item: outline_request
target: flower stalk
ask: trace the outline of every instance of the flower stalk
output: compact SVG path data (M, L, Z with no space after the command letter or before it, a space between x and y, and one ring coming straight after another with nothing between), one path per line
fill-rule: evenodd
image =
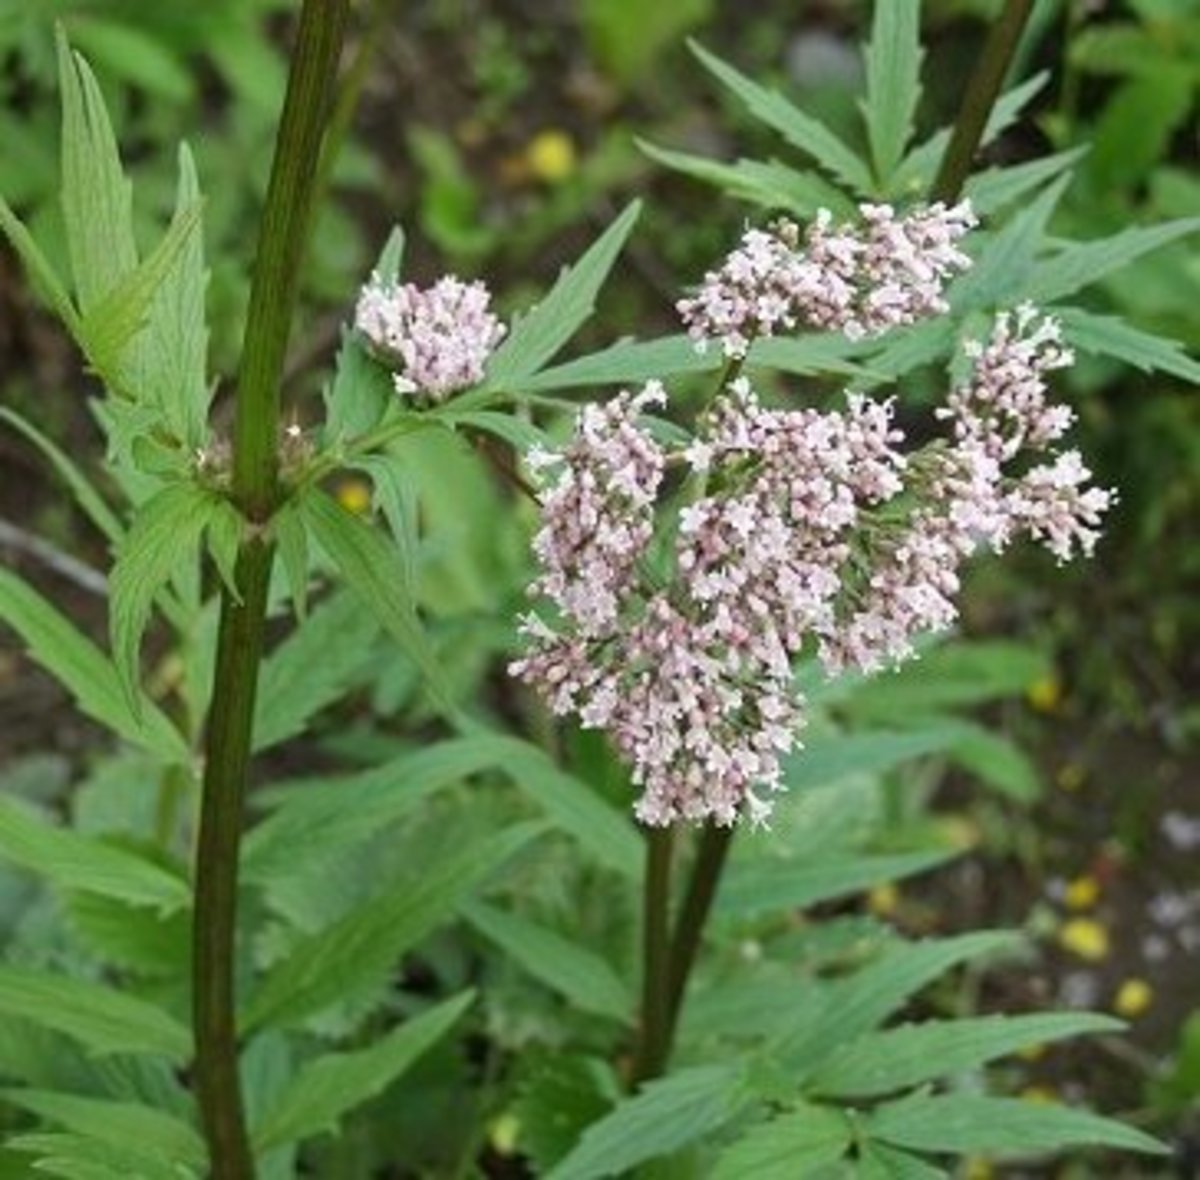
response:
M669 1052L672 1023L670 996L671 973L670 962L670 891L674 836L674 829L669 826L647 828L643 905L643 954L642 1003L640 1037L631 1079L633 1085L658 1076L663 1072Z
M253 527L240 549L236 569L237 595L223 591L212 704L206 741L203 792L196 855L193 937L193 1015L196 1044L194 1082L213 1180L251 1180L255 1173L239 1081L234 980L239 847L269 580L274 550ZM336 76L350 0L304 0L260 231L238 382L235 414L232 496L251 526L265 523L278 506L279 391L313 195L321 142Z

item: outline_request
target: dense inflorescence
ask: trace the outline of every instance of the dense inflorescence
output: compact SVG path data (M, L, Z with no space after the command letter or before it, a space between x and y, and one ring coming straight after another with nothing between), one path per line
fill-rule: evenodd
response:
M1087 486L1090 474L1076 451L1053 450L1073 420L1069 409L1049 401L1047 374L1072 362L1055 322L1025 307L998 316L989 341L967 347L972 370L936 414L949 426L947 436L905 453L891 403L852 394L840 410L765 408L746 379L732 380L701 419L691 444L672 454L639 421L640 410L665 398L659 383L580 412L572 439L560 452L536 452L531 463L543 476L541 524L533 545L542 571L530 591L554 605L549 615L529 614L522 623L529 650L510 670L541 693L555 711L607 732L642 790L635 811L643 822L764 820L782 780L781 757L793 748L804 720L804 703L793 687L793 664L801 654L814 654L829 673L876 670L912 656L916 637L954 624L961 565L978 548L999 551L1019 535L1031 536L1061 559L1092 550L1111 492ZM820 242L846 263L848 321L862 327L873 315L910 317L940 308L940 280L961 262L953 245L968 215L937 207L905 220L876 208L862 233L831 235L821 220L807 240L820 265L833 265L814 245ZM755 237L750 254L729 269L771 296L735 328L761 334L776 324L774 294L794 278L795 257ZM691 471L679 509L660 513L665 471L674 463ZM921 243L933 260L920 266L912 254ZM879 253L887 242L895 254L890 263ZM866 273L886 294L867 288ZM910 278L909 295L895 296Z
M410 283L399 284L374 277L361 291L355 312L355 326L377 358L395 370L395 390L402 395L418 394L437 401L482 381L489 356L505 335L505 326L489 311L490 293L482 282L465 283L450 275L424 290Z

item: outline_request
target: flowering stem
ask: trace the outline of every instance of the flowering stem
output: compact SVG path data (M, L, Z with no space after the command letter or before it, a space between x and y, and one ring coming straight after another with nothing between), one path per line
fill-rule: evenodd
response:
M671 826L648 828L643 903L643 986L640 1039L631 1079L634 1085L662 1074L668 1054L671 1022L670 1005L670 882L674 832Z
M673 1039L688 981L697 954L704 929L733 838L735 827L710 824L703 831L685 898L670 945L668 1001L668 1050Z
M196 1044L195 1087L213 1180L250 1180L255 1175L239 1084L234 982L238 855L268 588L273 554L271 547L252 532L240 549L235 574L241 598L223 592L196 857L193 938L193 1015ZM234 435L233 498L247 521L262 522L270 517L278 498L279 387L298 288L298 276L322 132L339 57L350 0L304 0L262 221L239 374Z
M969 175L989 117L998 96L1033 7L1033 0L1007 0L998 20L993 24L967 88L952 135L932 190L933 199L951 203L957 200Z

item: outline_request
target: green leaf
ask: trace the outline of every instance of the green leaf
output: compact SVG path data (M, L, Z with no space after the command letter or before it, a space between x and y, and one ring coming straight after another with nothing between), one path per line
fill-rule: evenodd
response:
M73 934L81 944L106 963L151 979L184 981L190 964L191 919L188 912L181 907L165 917L143 906L135 906L96 893L70 892L65 899L67 922Z
M532 423L513 414L484 410L455 410L452 402L445 412L439 413L440 420L455 428L466 427L502 440L520 454L536 445L548 445L549 441L544 431Z
M1018 1155L1035 1154L1075 1147L1102 1146L1159 1155L1168 1154L1163 1144L1141 1132L1093 1114L1040 1103L963 1094L959 1095L917 1096L881 1106L865 1119L864 1130L872 1137L917 1151Z
M977 215L984 217L993 214L1059 176L1068 170L1087 153L1086 145L1034 159L1020 164L989 169L971 176L964 185L964 196L970 200Z
M79 307L84 317L138 265L131 215L131 186L123 171L116 141L96 80L84 59L70 49L61 25L55 30L62 104L62 204L68 249Z
M79 315L66 288L32 236L7 203L0 197L0 228L24 266L32 287L58 317L74 338L78 339L81 332L81 323Z
M134 709L139 708L139 654L142 636L148 623L154 598L181 568L195 561L203 532L220 510L222 502L211 492L191 482L179 482L166 487L141 506L118 552L110 582L110 634L118 676L127 700Z
M386 284L399 282L406 243L405 235L402 226L396 225L391 230L380 254L372 274Z
M1107 1016L1084 1013L1052 1013L1010 1017L1001 1015L914 1024L866 1035L834 1052L806 1083L806 1093L843 1098L877 1097L926 1082L976 1069L988 1062L1025 1048L1086 1033L1117 1032L1124 1024Z
M374 617L364 612L358 596L342 591L316 607L307 621L271 652L261 667L253 732L255 750L265 750L303 731L312 717L341 698L370 657L380 628Z
M935 868L960 854L957 850L948 849L891 855L865 856L849 858L842 856L823 863L819 861L759 861L731 866L716 903L718 915L743 917L767 912L799 909L860 892L879 884L902 879Z
M1144 372L1159 371L1169 373L1193 384L1200 384L1200 363L1188 356L1178 342L1145 332L1115 317L1097 315L1079 308L1069 307L1055 310L1069 343L1079 351L1087 354L1109 356L1133 366Z
M946 1180L950 1173L933 1166L918 1157L881 1143L865 1142L860 1144L858 1166L854 1173L855 1180Z
M14 411L6 407L0 407L0 421L6 422L33 444L47 459L72 493L76 503L88 518L111 543L118 544L124 535L124 528L114 513L79 468L51 439Z
M955 741L951 754L952 761L974 775L983 783L996 789L1018 802L1029 804L1037 800L1043 790L1038 768L1015 742L1003 735L969 723L963 723L962 736Z
M38 1090L8 1089L0 1093L5 1101L109 1146L118 1147L134 1144L137 1150L171 1163L198 1169L205 1167L207 1155L203 1142L192 1127L178 1119L145 1105L112 1101L79 1095Z
M623 1100L610 1113L587 1129L575 1149L549 1173L546 1180L591 1180L602 1177L630 1175L635 1166L668 1155L720 1130L745 1108L749 1098L742 1070L735 1066L706 1066L678 1070L668 1077L645 1085L636 1096Z
M486 388L522 392L525 382L555 356L592 312L597 294L612 267L640 213L640 202L633 201L573 267L564 270L544 300L514 324L508 337L490 359L487 367Z
M0 799L0 856L62 888L97 893L133 904L152 907L165 914L189 906L191 893L184 881L156 864L131 852L47 823L28 807L14 800Z
M519 824L445 857L433 874L416 881L407 880L315 934L299 940L290 953L271 968L247 1007L242 1024L244 1032L264 1026L293 1027L361 988L384 979L402 954L450 917L463 900L514 855L546 831L541 824Z
M289 500L272 518L271 527L292 600L297 620L302 623L307 617L309 555L307 531L303 520L293 501Z
M827 171L860 194L871 194L875 187L870 171L864 161L824 124L801 111L778 92L762 87L693 41L689 41L689 46L700 61L719 81L746 105L752 115L777 131L792 145L811 157Z
M625 1023L630 1022L634 1009L634 1000L629 988L604 959L558 934L518 916L475 902L461 908L464 917L533 976L566 998L574 1008Z
M326 445L335 445L341 441L362 435L378 426L396 397L392 375L387 368L372 358L360 338L350 330L343 330L332 383L324 390L325 418L323 438Z
M641 151L659 163L692 178L717 187L736 199L759 205L769 210L782 210L800 219L809 220L823 207L840 216L851 216L855 207L843 192L814 172L801 172L776 160L764 161L742 158L730 163L663 148L639 139L637 143Z
M84 52L99 65L102 76L109 70L117 78L146 90L149 94L177 103L186 103L194 97L195 84L188 68L162 35L157 36L132 24L120 22L107 16L102 19L92 16L85 20L72 21L72 36Z
M28 647L30 655L70 692L83 712L122 737L172 762L190 756L184 738L160 710L142 697L136 709L129 704L116 670L108 658L67 620L15 575L0 569L0 619L14 630Z
M253 1137L258 1151L294 1140L308 1138L323 1132L336 1132L340 1117L383 1091L448 1031L474 1000L474 993L468 991L409 1020L363 1051L328 1054L305 1066L267 1112Z
M12 1150L37 1155L36 1169L39 1176L45 1174L62 1177L66 1180L128 1180L132 1176L138 1180L195 1180L199 1173L194 1169L170 1162L162 1156L140 1150L127 1141L115 1144L84 1135L62 1132L43 1132L9 1136L7 1141ZM26 1170L18 1173L22 1180L29 1180ZM0 1171L0 1177L7 1177L7 1173Z
M791 1180L809 1173L805 1169L819 1169L836 1163L843 1158L852 1141L852 1126L846 1115L836 1110L810 1105L799 1105L776 1117L753 1126L748 1133L722 1152L711 1175L711 1180Z
M785 782L789 791L803 791L835 785L849 776L878 775L917 757L944 751L962 739L964 730L956 721L903 731L861 731L846 733L821 734L800 750L784 759Z
M1050 257L1037 263L1029 279L1026 292L1028 298L1040 303L1050 303L1073 294L1140 257L1184 236L1200 231L1200 217L1187 217L1148 227L1134 227L1103 239L1068 245Z
M920 44L920 0L889 0L875 3L871 35L866 54L866 101L863 109L876 177L881 190L885 190L902 157L913 132L913 122L921 91L919 77L923 54Z
M697 352L694 342L683 334L648 341L622 340L602 350L543 370L522 384L522 393L538 393L602 385L631 385L684 373L714 371L724 362L718 350L710 349L704 355Z
M300 511L312 536L336 565L350 589L360 597L421 671L434 698L450 713L456 713L448 687L411 601L404 593L404 567L394 545L377 529L343 508L329 496L317 489L310 489L299 502Z
M519 1064L520 1076L512 1112L519 1125L518 1144L523 1155L530 1159L540 1175L568 1154L576 1145L587 1127L602 1118L620 1097L620 1088L611 1065L600 1058L562 1052L557 1048L549 1051L523 1053Z
M157 1053L182 1066L192 1053L192 1038L189 1030L159 1007L97 983L13 967L0 967L0 1012L67 1035L98 1054L121 1053Z
M862 368L846 359L847 355L858 351L860 346L835 333L823 333L790 338L778 337L758 340L751 344L747 364L776 369L804 376L827 374L837 374L847 376L861 376L865 372Z

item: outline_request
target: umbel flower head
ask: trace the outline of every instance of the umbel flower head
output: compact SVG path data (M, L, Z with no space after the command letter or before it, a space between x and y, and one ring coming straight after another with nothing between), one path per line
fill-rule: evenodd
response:
M664 398L659 384L580 411L571 441L556 454L536 453L533 466L543 474L541 525L533 546L542 572L530 589L552 607L522 620L528 650L509 670L542 694L554 712L608 733L642 791L635 812L644 823L764 821L782 781L781 757L793 748L804 721L804 702L793 686L793 661L813 653L831 675L852 668L870 672L912 656L915 637L953 624L961 563L980 547L998 551L1021 534L1040 541L1062 560L1091 549L1112 493L1093 487L1078 452L1052 449L1071 423L1070 411L1049 402L1046 374L1071 362L1055 323L1024 307L998 317L989 341L970 350L974 371L937 414L950 425L947 437L906 452L889 402L853 395L837 410L767 409L744 378L723 390L689 446L672 455L639 423L639 410ZM663 521L668 559L650 563L664 473L671 464L686 465L707 490Z
M394 380L396 391L404 396L419 394L437 401L482 381L487 360L505 334L505 326L489 310L491 294L481 281L466 283L452 276L443 277L426 290L409 283L384 282L376 274L361 290L355 313L355 325L376 357L396 370Z

